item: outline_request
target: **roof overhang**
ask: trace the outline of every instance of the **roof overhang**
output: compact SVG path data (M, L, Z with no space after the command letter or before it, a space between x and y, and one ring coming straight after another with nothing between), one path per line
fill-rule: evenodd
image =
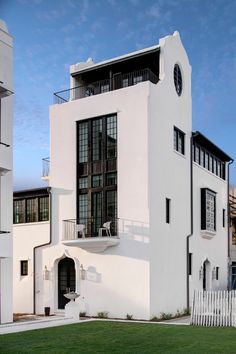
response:
M193 141L207 149L208 151L213 153L216 157L219 157L222 161L226 162L233 161L233 159L217 146L207 138L201 133L198 131L192 133Z
M79 63L77 66L76 64L71 66L71 76L76 76L76 75L84 73L98 69L108 66L126 61L130 59L136 58L159 51L160 49L160 45L156 45L154 46L137 51L111 59L103 61L99 63L90 65L79 69Z

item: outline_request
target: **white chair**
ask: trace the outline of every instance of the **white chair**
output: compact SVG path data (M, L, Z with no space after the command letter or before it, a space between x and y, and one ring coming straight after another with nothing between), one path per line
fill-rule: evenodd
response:
M85 238L85 225L83 224L77 224L76 227L76 238L79 238L79 235L82 235L82 238Z
M101 236L99 237L103 236L103 229L106 233L106 237L107 236L111 237L111 233L110 229L111 221L107 221L109 222L105 222L101 228L99 228L98 236Z

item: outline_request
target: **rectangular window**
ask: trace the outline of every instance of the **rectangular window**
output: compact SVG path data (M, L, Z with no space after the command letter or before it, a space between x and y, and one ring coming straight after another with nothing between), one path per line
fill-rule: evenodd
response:
M166 198L166 223L168 223L169 225L170 221L170 207L171 199L167 198Z
M105 85L101 85L101 93L109 92L110 90L110 85L108 84L103 84Z
M115 158L117 154L117 117L115 116L111 116L107 118L107 142L106 140L107 147L107 154L106 154L108 159L111 158Z
M128 87L129 85L129 83L128 78L124 78L122 81L122 85L123 89L124 87Z
M185 135L182 131L175 127L174 128L174 149L184 155L185 153Z
M13 220L14 224L23 223L27 222L26 221L25 216L25 199L21 199L23 200L14 200L13 207Z
M37 204L38 199L36 198L30 198L26 200L26 218L27 222L34 222L38 221L38 202Z
M201 229L204 230L212 231L216 231L216 193L206 188L202 189L201 190Z
M49 219L49 198L48 196L46 197L40 197L39 200L39 221L48 221Z
M142 75L138 75L140 76L135 76L133 79L133 83L134 85L143 81L143 79Z
M189 275L192 275L192 253L189 253L188 258L188 269Z
M81 122L79 125L79 138L78 136L79 142L79 163L84 163L88 161L88 123L86 122Z
M92 160L94 161L101 160L102 148L102 119L97 119L92 122Z
M86 236L98 236L98 231L104 222L111 221L111 230L114 235L117 228L117 198L116 194L117 184L117 179L116 175L117 167L116 159L117 155L117 114L110 114L112 115L101 116L89 119L86 121L78 122L77 127L77 161L78 165L77 172L78 183L77 198L77 222L86 225ZM86 159L83 158L86 154Z
M219 267L216 267L216 280L219 280Z
M206 151L205 154L205 163L204 167L207 169L209 169L209 155Z
M21 276L27 276L28 274L28 261L26 260L21 260L20 263L20 268Z
M224 209L223 208L222 216L223 220L222 221L222 225L225 229L225 214L226 210Z
M205 165L204 150L202 149L200 149L200 165L204 167Z

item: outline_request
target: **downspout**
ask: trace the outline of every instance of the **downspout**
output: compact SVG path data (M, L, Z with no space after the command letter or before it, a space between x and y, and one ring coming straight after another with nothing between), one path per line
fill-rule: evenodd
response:
M234 161L235 160L231 159L228 164L227 169L227 225L228 229L227 231L228 235L227 242L228 240L228 245L227 249L228 249L227 255L228 261L228 276L227 287L229 291L231 287L230 270L230 209L229 192L229 182L230 170L230 166Z
M190 300L189 281L189 267L190 269L189 260L189 240L190 238L193 234L193 160L192 156L193 148L193 137L197 136L199 134L197 133L193 134L190 139L190 234L187 236L186 241L186 307L189 311L190 309Z
M33 314L36 314L36 250L41 247L46 246L51 244L52 240L52 199L51 188L49 187L46 189L48 190L49 198L49 219L50 225L49 236L49 240L48 242L34 247L33 250Z

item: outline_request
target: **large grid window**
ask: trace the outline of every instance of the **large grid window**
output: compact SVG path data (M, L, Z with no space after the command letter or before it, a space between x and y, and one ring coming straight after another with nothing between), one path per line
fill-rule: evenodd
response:
M88 123L86 122L81 122L79 126L79 162L82 163L87 162L88 160Z
M216 193L208 189L204 188L205 189L201 189L201 229L204 230L212 231L216 231Z
M185 153L185 135L182 131L175 127L174 128L174 149L180 153L184 155Z
M48 221L49 219L49 197L47 196L42 196L40 197L29 198L19 199L20 200L16 199L13 201L13 222L14 224L25 223L35 222Z
M82 122L78 122L77 137L78 160L77 177L78 181L77 198L77 223L85 225L86 233L87 236L98 236L99 230L105 222L111 221L111 227L112 235L116 235L117 225L117 135L117 117L115 113L110 115L97 117ZM87 151L87 159L81 159L84 151ZM83 133L81 134L86 124L86 140ZM79 151L82 147L82 153Z
M194 143L193 146L193 158L196 163L205 168L219 177L225 180L225 163L201 146L197 145L199 144Z
M115 158L117 154L117 119L115 115L107 118L107 158Z

